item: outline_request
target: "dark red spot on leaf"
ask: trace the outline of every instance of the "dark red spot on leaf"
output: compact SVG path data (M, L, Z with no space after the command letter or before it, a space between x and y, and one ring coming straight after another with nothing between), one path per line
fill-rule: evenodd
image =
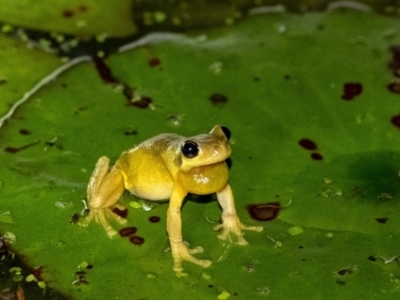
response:
M123 93L126 98L128 100L129 104L133 98L133 90L130 86L126 85L124 85Z
M145 241L144 238L137 236L131 236L130 239L131 243L135 244L136 245L142 245L144 242Z
M153 102L151 98L146 96L141 96L139 100L133 101L131 101L129 105L134 106L140 108L148 108L151 103Z
M275 219L278 215L281 208L280 203L278 202L272 202L268 203L247 205L247 209L249 213L252 218L258 221L269 221Z
M321 154L317 153L312 153L311 156L312 159L315 160L323 160L323 158Z
M69 221L70 224L75 224L79 221L80 215L77 213L75 213L71 215Z
M64 10L62 14L64 16L62 17L69 18L73 17L74 13L72 10Z
M136 97L135 97L133 89L129 86L125 84L124 86L123 93L125 97L128 101L128 106L134 106L140 108L148 108L151 103L153 102L152 98L145 96L141 96L140 98Z
M151 58L148 63L149 63L149 66L154 67L158 66L162 63L161 62L158 58Z
M400 45L394 45L389 48L389 49L392 53L392 59L388 64L389 69L391 69L396 77L400 77Z
M344 268L346 269L342 269L337 272L337 274L342 276L348 274L352 274L353 272L354 271L350 268Z
M345 285L346 283L347 282L338 279L337 278L336 283L340 285Z
M125 135L134 135L138 134L138 131L134 129L129 129L125 131L124 134Z
M210 99L213 104L223 104L227 102L228 101L227 97L223 95L218 93L215 93L211 95L209 99Z
M21 151L29 148L33 146L34 146L40 142L38 141L31 143L17 148L15 147L6 147L4 151L8 152L9 153L17 153Z
M384 217L380 218L376 218L376 220L377 222L382 224L386 224L389 219L390 218Z
M33 269L32 273L36 278L39 281L43 281L42 273L44 268L43 264L42 266L41 264L40 266Z
M20 134L25 135L29 135L30 133L30 131L25 129L21 129L19 132Z
M317 147L316 143L309 139L305 138L301 139L300 139L298 143L299 143L300 146L307 150L316 150L317 148Z
M393 93L398 94L400 94L400 82L393 82L388 85L388 90Z
M342 99L347 101L352 100L357 96L359 96L362 92L363 88L361 83L345 83L343 86L343 90Z
M135 234L137 232L137 228L135 227L126 227L119 230L119 232L120 236L125 237L125 236L129 236Z
M400 114L398 115L397 115L393 117L392 118L391 120L392 124L399 128L400 128Z
M120 209L116 207L112 210L116 215L117 215L121 217L122 218L126 218L128 214L129 210L125 208L126 209Z
M149 219L150 222L152 223L156 223L160 221L160 217L156 216L151 216Z
M86 12L88 9L89 8L85 5L80 5L78 8L78 10L82 12Z
M97 71L99 75L105 82L110 83L117 83L117 81L113 75L112 74L111 69L107 66L102 58L96 57L93 60L95 64L96 68Z

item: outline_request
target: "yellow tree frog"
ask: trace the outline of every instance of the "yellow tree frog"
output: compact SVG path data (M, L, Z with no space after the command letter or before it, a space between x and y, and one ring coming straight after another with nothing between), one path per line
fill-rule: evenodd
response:
M238 244L243 245L248 243L243 237L242 230L263 231L263 226L249 226L242 224L236 212L233 194L228 181L228 167L225 161L231 153L231 147L229 143L230 133L229 129L223 126L216 125L209 134L202 134L188 138L175 134L161 134L143 142L134 148L122 153L113 167L109 168L109 159L104 156L99 159L91 176L87 189L87 198L90 211L88 216L81 225L87 226L93 218L103 226L110 237L117 233L108 222L108 218L113 218L121 224L127 221L111 212L126 189L137 197L157 201L169 199L169 205L167 213L167 230L174 262L173 271L182 271L182 261L189 261L203 267L209 267L212 261L196 259L192 254L204 251L200 246L190 250L186 245L182 237L181 207L185 197L189 193L202 195L216 193L219 203L222 208L221 223L213 228L216 232L222 230L218 237L225 240L231 232L237 236Z

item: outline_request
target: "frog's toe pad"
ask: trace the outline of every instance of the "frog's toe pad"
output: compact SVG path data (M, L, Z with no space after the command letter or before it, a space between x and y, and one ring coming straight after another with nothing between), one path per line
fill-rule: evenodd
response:
M264 227L263 229L263 226L251 226L243 224L241 224L241 229L246 230L259 232L263 231Z

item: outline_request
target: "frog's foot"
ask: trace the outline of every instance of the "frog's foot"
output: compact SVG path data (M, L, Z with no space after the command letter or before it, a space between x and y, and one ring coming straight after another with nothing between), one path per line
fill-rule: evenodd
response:
M182 261L188 261L206 268L210 266L212 262L209 260L201 260L194 257L190 254L202 253L203 252L203 248L199 246L192 249L189 249L184 242L175 242L171 241L171 249L174 262L174 265L173 270L177 272L179 272L183 270L182 263Z
M91 208L88 215L81 221L80 220L79 225L84 226L88 226L90 222L94 219L94 220L102 225L106 232L109 237L112 237L117 234L117 230L116 232L109 223L108 219L113 219L119 223L119 224L123 224L127 222L127 220L119 216L112 211L113 208L116 207L122 211L123 207L115 205L113 207L107 208Z
M218 235L218 238L223 239L227 239L227 236L228 238L230 232L234 233L238 239L237 244L241 245L245 245L249 243L243 238L243 234L242 230L247 230L260 232L264 229L263 228L262 226L251 226L243 224L235 213L235 215L224 215L223 213L222 218L222 223L218 225L213 228L214 231L220 231L222 228L222 233Z

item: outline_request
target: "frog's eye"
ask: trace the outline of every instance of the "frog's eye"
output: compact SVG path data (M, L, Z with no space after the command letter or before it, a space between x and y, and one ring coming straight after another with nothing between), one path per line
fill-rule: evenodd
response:
M184 141L186 142L182 145L181 150L182 154L187 158L193 158L197 156L199 151L198 144L192 141Z
M229 140L231 136L231 132L230 131L227 127L223 126L221 126L221 128L225 135L227 139L228 140Z

